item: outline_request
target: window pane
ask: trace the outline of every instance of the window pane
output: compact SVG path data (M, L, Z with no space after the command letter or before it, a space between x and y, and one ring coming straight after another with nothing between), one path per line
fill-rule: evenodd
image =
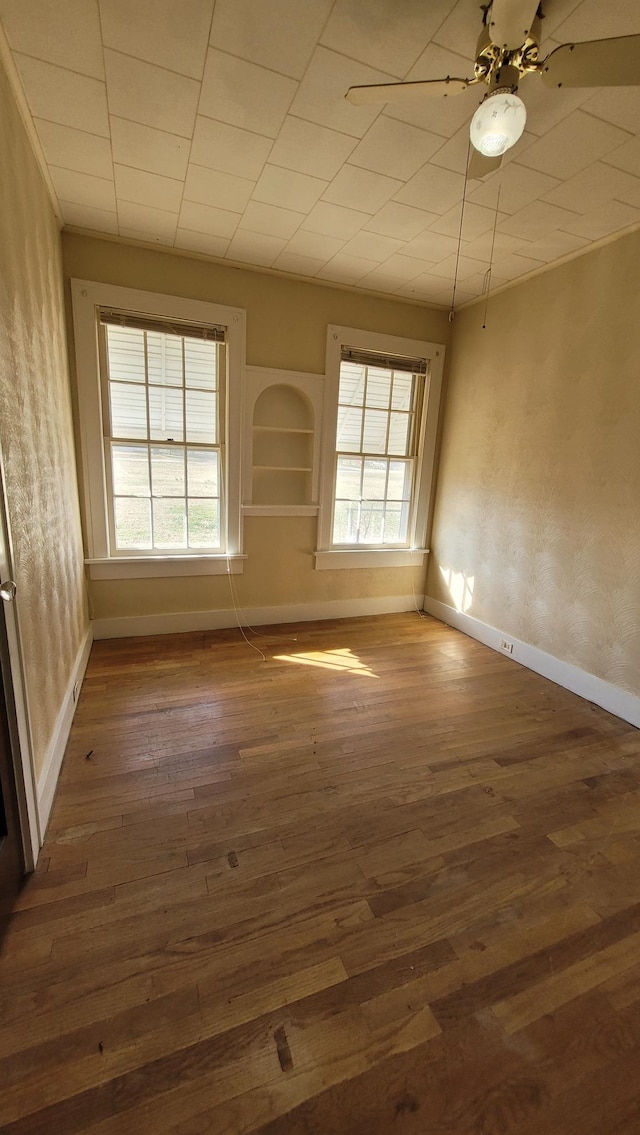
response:
M154 497L185 496L184 450L180 449L175 449L151 447L152 488Z
M382 503L375 503L363 502L361 509L360 527L359 536L359 543L376 544L382 543L384 512L384 507Z
M114 503L116 545L117 549L138 549L147 550L152 547L151 536L151 508L149 499L116 497Z
M153 508L154 547L159 548L173 548L186 547L186 513L184 500L154 499Z
M368 501L385 499L387 464L387 460L365 460L364 466L363 487L362 493L363 499Z
M150 496L148 455L146 446L131 446L113 445L112 450L112 464L113 490L116 495L131 496Z
M361 478L362 462L360 458L339 457L337 462L336 483L336 497L359 501L361 494Z
M358 452L361 448L362 410L346 407L339 407L338 412L336 448L340 451L353 452Z
M407 528L408 508L399 505L393 504L387 506L385 513L384 530L384 535L383 540L385 544L405 542L407 537Z
M183 435L183 395L181 390L169 387L149 386L149 397L150 437L154 439L180 441L184 440Z
M145 381L144 331L108 325L106 329L107 335L108 366L110 379L131 382L141 383Z
M401 372L394 372L393 379L392 404L392 409L409 411L408 410L412 409L412 402L415 379L412 374Z
M198 387L212 390L217 389L217 347L214 342L185 338L184 342L185 356L185 380L187 387Z
M187 453L188 496L193 497L219 497L219 475L218 462L219 456L217 452L189 449Z
M396 501L407 500L410 498L411 483L412 463L408 461L397 461L391 460L389 463L389 474L387 492L387 499Z
M111 431L113 437L132 438L147 438L147 416L145 387L122 383L110 383Z
M147 354L148 382L165 385L182 386L182 337L163 333L147 332Z
M364 389L365 367L361 365L342 361L340 371L339 400L341 404L362 406L364 398Z
M217 423L216 418L217 404L217 397L215 393L195 390L186 390L186 435L188 441L208 443L215 443L217 439Z
M335 508L333 542L337 544L357 544L360 510L360 502L337 501Z
M220 546L219 502L215 500L198 499L188 501L189 548L216 548Z
M392 412L390 416L390 422L388 452L392 454L408 455L410 451L410 428L412 415Z
M392 372L384 369L370 367L368 370L366 394L366 405L369 407L388 409L390 403Z
M380 453L382 454L386 452L386 444L387 424L389 415L382 411L366 409L365 414L363 444L363 451L371 453Z

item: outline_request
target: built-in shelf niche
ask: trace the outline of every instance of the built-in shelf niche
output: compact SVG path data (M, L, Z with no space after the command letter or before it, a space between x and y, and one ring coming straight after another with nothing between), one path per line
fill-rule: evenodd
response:
M247 417L251 440L247 484L251 487L244 508L255 512L280 510L284 513L317 511L318 480L316 423L321 419L324 376L310 375L248 367L247 402Z

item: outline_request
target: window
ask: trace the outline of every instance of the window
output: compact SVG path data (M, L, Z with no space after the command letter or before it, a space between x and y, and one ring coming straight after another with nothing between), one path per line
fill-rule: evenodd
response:
M327 394L330 405L327 411L323 459L323 483L316 568L390 566L405 566L423 562L431 488L444 347L440 345L331 325L328 330L327 355Z
M92 577L204 574L241 570L240 526L240 389L244 358L244 313L238 309L73 280L74 324L81 422L88 558Z
M389 359L343 347L340 368L336 445L336 468L333 525L333 544L338 545L407 545L419 432L419 420L426 369L425 360Z

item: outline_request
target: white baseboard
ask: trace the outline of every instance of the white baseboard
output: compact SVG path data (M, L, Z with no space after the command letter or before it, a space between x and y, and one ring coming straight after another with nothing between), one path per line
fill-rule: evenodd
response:
M404 612L415 609L416 605L413 595L323 601L308 603L240 609L239 615L244 626L268 625ZM93 638L98 639L156 635L231 628L238 626L238 617L233 609L218 610L93 620Z
M640 728L640 697L598 678L592 674L515 638L510 634L497 629L430 597L424 596L424 611L504 655L505 651L500 646L500 641L505 638L513 645L513 652L506 656L615 715Z
M73 694L75 683L82 683L89 658L93 639L92 627L90 625L78 652L69 679L65 693L57 718L52 737L47 750L43 767L37 781L37 801L40 831L43 842L56 790L59 774L67 743L76 706Z

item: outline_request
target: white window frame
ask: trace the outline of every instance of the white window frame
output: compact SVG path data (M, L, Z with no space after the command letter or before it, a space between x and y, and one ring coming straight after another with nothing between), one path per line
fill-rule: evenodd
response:
M320 511L315 565L317 569L388 567L403 567L423 564L427 551L425 544L434 477L435 452L445 350L445 345L337 325L329 325L327 331L326 362L326 408L322 454ZM336 472L336 441L341 358L343 347L350 347L391 356L395 355L427 360L427 367L417 450L416 465L408 539L405 547L334 545L332 527Z
M71 283L72 293L87 556L86 560L91 578L104 579L241 573L243 567L241 505L241 441L242 395L246 358L246 313L243 309L107 284L73 279ZM224 506L222 525L226 538L225 550L213 553L172 551L127 555L111 551L109 529L108 474L105 461L98 324L100 307L135 312L154 318L225 326L226 384L224 467Z

